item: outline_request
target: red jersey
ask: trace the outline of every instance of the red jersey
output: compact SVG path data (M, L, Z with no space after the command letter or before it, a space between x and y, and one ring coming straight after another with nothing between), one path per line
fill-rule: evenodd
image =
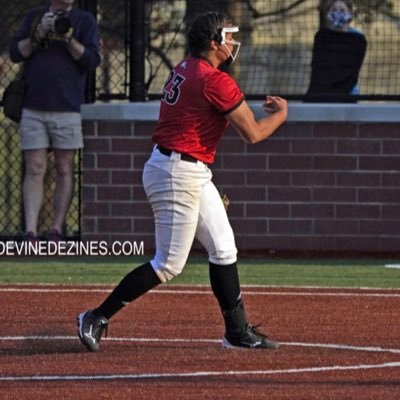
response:
M168 149L187 154L208 164L213 162L217 146L228 124L225 115L237 108L244 101L244 96L234 80L227 74L214 67L207 60L189 57L178 64L171 72L165 84L161 102L159 120L153 135L154 142Z

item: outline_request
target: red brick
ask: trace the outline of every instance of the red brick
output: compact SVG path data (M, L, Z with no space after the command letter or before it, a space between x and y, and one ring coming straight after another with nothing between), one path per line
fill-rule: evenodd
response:
M268 201L277 201L292 202L311 201L311 189L307 188L302 188L284 187L278 188L280 187L272 187L268 189Z
M359 230L358 221L354 220L347 220L325 219L319 219L315 221L315 233L320 234L338 235L341 234L357 234Z
M372 237L362 237L359 235L354 235L350 236L338 237L335 240L335 248L337 251L364 252L371 252L371 253L380 251L380 240L376 238Z
M83 217L82 220L82 226L83 232L90 233L92 233L96 232L96 225L97 219L95 218Z
M156 126L156 122L150 121L151 122L141 121L135 121L133 129L134 131L134 136L143 136L147 137L150 142L153 133Z
M272 140L281 138L287 140L287 138L311 138L313 134L313 123L291 122L286 122L278 128L268 140Z
M345 154L380 154L382 145L380 140L370 140L350 139L345 140L338 140L337 145L337 152Z
M382 153L385 154L392 154L399 155L400 153L400 140L384 140L382 143Z
M235 169L242 170L244 169L249 170L266 169L267 165L266 156L264 155L223 155L223 165L224 169Z
M398 139L399 135L399 123L366 123L359 125L359 137L364 138L373 138L377 139L390 138Z
M336 207L336 218L348 218L356 220L357 219L361 219L380 218L380 205L372 205L352 204L348 204L342 205L338 204Z
M245 207L244 203L239 203L235 200L237 199L231 199L230 197L230 204L227 211L229 218L235 217L239 218L237 217L243 218L245 214Z
M246 213L246 217L253 218L257 217L260 218L289 218L290 214L289 213L289 205L285 204L265 202L263 203L247 203L245 206Z
M278 137L273 136L265 140L254 145L246 144L246 153L251 154L255 153L256 154L260 153L265 154L288 154L290 150L290 140L278 138Z
M144 190L142 185L134 185L136 186L132 186L132 200L135 201L141 201L145 202L147 201L147 197Z
M288 240L289 244L286 250L304 252L330 252L335 250L335 241L329 236L313 235L301 236L297 235L293 235Z
M319 123L314 123L314 137L323 137L327 138L334 137L332 138L356 137L358 132L358 125L354 124L335 122L323 122Z
M276 170L308 170L312 168L313 162L313 156L308 156L290 155L284 156L270 155L268 158L268 168Z
M105 153L110 152L111 147L110 146L110 139L106 137L102 138L96 138L98 137L94 138L85 138L84 143L85 147L84 148L84 153L86 152L96 153L101 152Z
M84 136L85 140L89 137L97 135L96 134L97 122L93 121L82 121L82 129Z
M374 173L366 172L362 173L358 172L352 172L342 171L337 174L337 185L340 186L363 187L372 187L370 186L376 187L381 186L381 177L379 173Z
M131 155L103 154L98 154L97 157L97 167L99 168L126 169L130 169L131 167Z
M82 188L82 201L85 202L90 201L94 201L96 197L96 188L97 187L93 186L84 185Z
M274 234L279 234L302 235L306 235L312 233L313 230L312 221L308 219L282 219L276 220L274 219L269 221L269 233Z
M387 187L400 187L400 171L389 171L381 173L382 177L382 186Z
M135 153L133 157L133 168L137 170L142 171L144 167L145 163L146 163L150 156L151 152L147 153L149 154L137 154Z
M112 138L111 143L112 152L119 153L133 153L135 154L144 152L148 155L151 151L154 145L149 138L138 138Z
M85 172L84 176L84 180L85 184L109 184L110 182L110 171L108 170L89 170Z
M128 201L132 200L131 193L131 188L128 186L121 186L109 185L107 186L98 186L97 191L97 196L99 201Z
M227 194L231 201L266 201L266 189L263 187L243 187L227 186L223 186L223 192Z
M290 172L288 171L283 172L271 170L264 171L251 171L247 172L247 185L264 185L269 187L272 186L285 186L290 184Z
M97 224L98 228L97 228L99 233L105 232L106 233L123 233L132 231L132 223L131 219L125 218L104 218L100 217Z
M312 197L313 201L318 202L327 202L329 203L336 202L340 203L345 202L355 202L357 198L357 194L356 189L352 188L334 188L336 187L328 188L324 188L321 187L312 189L313 194Z
M133 231L137 234L147 233L151 233L154 232L154 222L153 218L135 218L134 221L134 227Z
M217 187L221 185L236 185L240 186L245 184L246 172L244 171L219 170L218 170L217 170L213 172L213 179L214 183Z
M394 205L383 205L382 208L382 218L385 219L400 220L400 204L396 204ZM399 249L400 251L400 247L399 245Z
M113 202L111 205L111 216L115 216L119 217L123 216L139 218L147 217L153 219L153 214L151 208L148 202L141 202L136 201L132 202Z
M308 171L294 171L291 173L292 179L292 185L299 186L334 186L336 181L334 172Z
M87 201L83 203L83 215L88 216L109 216L110 214L110 203L99 202L89 201L91 202Z
M333 218L335 215L335 209L333 204L326 204L304 203L299 204L292 204L290 207L291 211L288 217L297 218Z
M400 225L399 220L360 220L360 235L366 234L373 235L396 235L396 236L400 235Z
M385 253L389 253L389 252L394 254L396 258L398 258L399 250L399 240L398 236L395 235L394 237L387 237L383 236L379 238L379 247L378 251ZM364 247L367 248L368 250L368 247Z
M132 123L128 121L98 121L98 136L114 137L123 136L132 136Z
M400 158L397 154L397 156L374 156L369 157L367 156L363 157L363 156L359 157L359 168L362 170L376 170L380 171L391 170L395 170L400 171Z
M335 140L311 139L307 140L296 139L291 142L291 153L300 154L335 154Z
M83 154L82 161L82 166L84 171L88 169L92 169L96 168L96 155L94 154L88 154L84 152Z
M267 225L266 220L262 219L238 219L230 218L230 222L235 233L236 232L245 232L245 234L267 234Z
M355 170L357 167L357 156L315 156L313 163L313 168L317 170L334 170L338 171L347 170Z
M112 171L111 172L111 183L117 185L141 185L142 183L142 173L141 171L131 170L126 171L122 170L114 170Z
M224 137L219 144L217 152L220 154L225 153L236 153L241 154L245 153L246 144L243 139L237 136L236 138L226 138Z
M372 188L370 189L358 189L358 202L366 202L387 203L399 203L399 188L391 189Z

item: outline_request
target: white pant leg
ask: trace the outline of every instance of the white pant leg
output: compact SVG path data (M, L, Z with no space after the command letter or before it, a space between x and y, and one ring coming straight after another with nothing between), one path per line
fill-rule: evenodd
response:
M205 164L200 162L194 163L180 160L180 154L172 153L170 157L164 155L155 149L145 166L143 174L143 184L154 214L155 222L156 253L151 263L156 273L163 283L179 274L183 270L193 243L198 222L200 203L202 188L211 178L211 173Z
M228 265L237 261L237 251L235 243L234 234L228 219L226 211L219 193L214 184L210 180L203 188L201 196L198 225L196 232L196 237L206 249L208 253L210 262L219 265Z

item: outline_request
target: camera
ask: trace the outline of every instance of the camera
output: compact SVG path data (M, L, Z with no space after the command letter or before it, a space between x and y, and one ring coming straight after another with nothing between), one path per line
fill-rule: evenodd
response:
M60 35L65 35L70 29L72 25L71 24L67 16L67 12L64 10L57 10L54 14L53 22L53 26L52 30L56 33Z

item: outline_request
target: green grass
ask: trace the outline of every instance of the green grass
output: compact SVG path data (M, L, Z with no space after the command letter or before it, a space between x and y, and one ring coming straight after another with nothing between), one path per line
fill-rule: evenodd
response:
M240 260L239 271L242 285L272 285L346 287L367 287L400 288L400 270L384 268L385 264L400 264L399 260L381 259L315 259L311 260L299 259L281 259L249 260ZM0 283L48 283L71 284L116 284L128 272L146 260L140 257L132 257L104 258L88 257L81 258L45 259L41 258L0 260ZM198 258L192 258L180 276L173 280L171 284L209 284L207 260Z

